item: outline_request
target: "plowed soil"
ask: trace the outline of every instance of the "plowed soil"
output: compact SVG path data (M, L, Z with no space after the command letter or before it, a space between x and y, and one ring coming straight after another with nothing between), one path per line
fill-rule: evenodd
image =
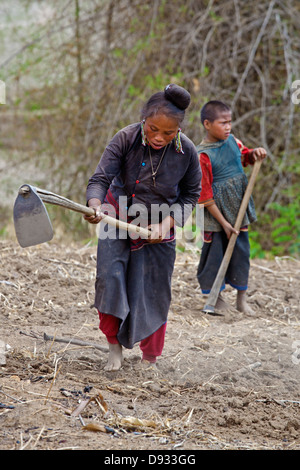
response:
M0 339L7 349L0 368L0 449L55 450L61 449L96 450L209 450L300 449L300 321L299 299L300 261L289 257L270 260L252 260L249 293L249 302L255 312L254 316L246 316L235 310L235 291L228 288L224 295L232 307L224 316L211 316L202 312L205 301L198 288L196 273L199 254L192 252L178 253L173 279L173 298L169 318L164 351L155 369L141 366L139 345L124 351L125 361L119 372L104 372L107 356L106 341L99 330L97 313L93 306L96 259L96 246L49 244L23 249L16 242L0 241L0 248ZM85 341L84 345L72 344L71 339ZM45 340L44 334L54 338Z

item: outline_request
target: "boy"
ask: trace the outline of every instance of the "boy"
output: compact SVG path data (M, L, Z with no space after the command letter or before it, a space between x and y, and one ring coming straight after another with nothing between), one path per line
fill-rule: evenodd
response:
M203 293L208 294L212 287L227 247L228 241L231 235L235 231L234 226L242 199L248 182L243 168L249 164L253 165L256 159L264 159L267 151L261 147L250 150L231 134L231 110L226 104L220 101L210 101L201 109L201 121L206 132L205 138L198 147L200 161L202 172L202 187L199 202L204 205L204 243L198 268L197 277ZM221 290L222 291L227 283L237 290L237 310L249 314L254 314L247 302L246 295L250 263L250 250L248 234L248 225L256 220L255 208L252 197L249 202ZM220 293L216 306L218 310L225 310L227 306Z

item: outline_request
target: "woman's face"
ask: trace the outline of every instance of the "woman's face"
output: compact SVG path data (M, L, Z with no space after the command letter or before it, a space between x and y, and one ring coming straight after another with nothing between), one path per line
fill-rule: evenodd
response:
M153 149L158 150L170 143L176 135L179 129L178 122L176 119L169 117L165 115L160 114L152 117L148 117L145 121L144 127L144 131L150 145Z

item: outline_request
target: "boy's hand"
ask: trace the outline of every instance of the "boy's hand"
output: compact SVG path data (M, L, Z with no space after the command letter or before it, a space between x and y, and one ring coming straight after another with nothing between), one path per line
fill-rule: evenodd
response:
M267 154L266 150L262 147L257 147L259 148L255 148L252 153L252 157L253 163L257 160L264 160L262 159L266 158Z
M230 238L232 233L239 235L239 231L238 231L228 222L225 223L227 224L223 224L223 228L226 234L228 241Z

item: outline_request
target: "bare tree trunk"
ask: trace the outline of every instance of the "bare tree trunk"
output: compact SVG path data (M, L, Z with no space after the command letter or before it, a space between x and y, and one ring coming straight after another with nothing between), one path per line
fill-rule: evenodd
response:
M80 3L79 5L80 0L75 0L75 33L76 37L77 59L77 73L78 87L78 91L79 109L82 110L83 108L83 90L82 57L81 43L80 30Z

